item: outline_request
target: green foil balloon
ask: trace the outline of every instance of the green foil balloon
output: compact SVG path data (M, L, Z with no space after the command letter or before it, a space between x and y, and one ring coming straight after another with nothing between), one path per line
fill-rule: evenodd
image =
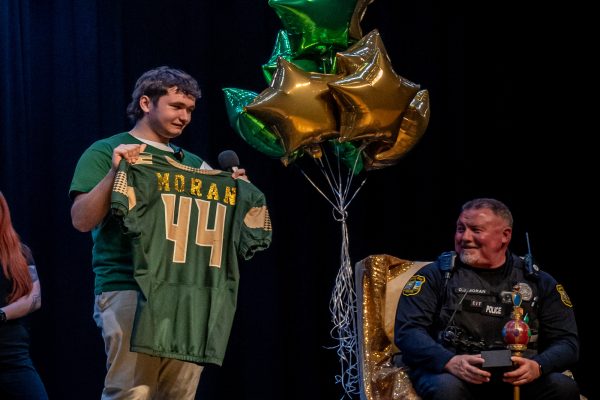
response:
M328 141L332 148L334 153L346 167L348 170L353 171L353 175L358 175L362 171L364 167L363 161L361 155L363 149L356 147L352 142L339 142L336 138Z
M271 56L267 63L262 66L263 74L268 84L271 83L274 73L277 68L277 59L281 57L288 61L293 63L304 71L311 72L318 72L323 73L323 66L319 65L318 61L307 59L294 59L294 52L292 49L288 34L285 30L280 30L277 35L276 42ZM329 63L331 64L335 62L335 58Z
M225 96L226 108L230 124L239 136L255 149L268 156L274 158L282 157L285 153L280 138L273 133L268 127L257 118L244 111L244 107L249 104L256 98L258 94L248 90L233 88L224 88L223 91Z
M269 4L275 11L281 20L284 28L289 34L293 49L298 56L307 53L325 54L330 53L334 55L337 50L342 50L348 48L350 23L355 12L364 13L364 7L357 7L357 3L365 3L365 0L269 0Z

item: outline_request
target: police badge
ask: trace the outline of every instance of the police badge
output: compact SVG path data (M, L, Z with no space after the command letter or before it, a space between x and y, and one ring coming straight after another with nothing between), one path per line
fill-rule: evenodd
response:
M517 282L519 283L515 284L519 286L519 292L521 295L523 301L529 301L532 299L533 295L533 291L530 285L524 282Z

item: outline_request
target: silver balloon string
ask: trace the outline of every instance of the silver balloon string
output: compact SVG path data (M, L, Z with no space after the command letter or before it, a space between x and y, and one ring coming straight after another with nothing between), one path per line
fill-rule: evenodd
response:
M325 162L319 158L315 160L330 191L329 196L300 168L301 173L311 184L331 205L334 219L341 223L342 237L340 259L340 267L338 271L329 307L333 324L331 331L331 337L338 343L332 349L336 350L339 359L341 371L335 378L336 382L342 385L345 394L342 399L346 397L350 398L360 392L358 357L358 338L356 322L356 313L357 309L353 270L349 250L349 237L347 225L348 207L366 181L366 176L351 195L351 188L354 176L363 147L358 150L352 169L348 168L347 174L343 175L339 154L336 154L337 163L336 168L332 167L325 151L323 151Z

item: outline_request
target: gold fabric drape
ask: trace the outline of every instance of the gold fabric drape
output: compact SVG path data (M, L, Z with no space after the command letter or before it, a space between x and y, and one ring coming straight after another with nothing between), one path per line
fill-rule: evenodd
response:
M414 273L429 262L414 262L397 258L389 255L372 255L357 263L356 268L356 275L357 297L359 303L358 318L358 330L360 359L361 399L366 400L419 400L406 373L406 369L402 367L396 367L392 362L392 356L399 351L394 344L393 335L396 308L400 294L405 284Z

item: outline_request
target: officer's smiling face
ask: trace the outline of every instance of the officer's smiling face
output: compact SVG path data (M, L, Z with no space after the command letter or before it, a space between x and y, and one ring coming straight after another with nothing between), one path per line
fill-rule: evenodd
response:
M494 268L499 267L505 262L505 253L512 234L512 229L505 220L495 214L492 210L485 208L464 210L460 215L458 219L455 235L455 250L463 263L474 267L483 268Z

